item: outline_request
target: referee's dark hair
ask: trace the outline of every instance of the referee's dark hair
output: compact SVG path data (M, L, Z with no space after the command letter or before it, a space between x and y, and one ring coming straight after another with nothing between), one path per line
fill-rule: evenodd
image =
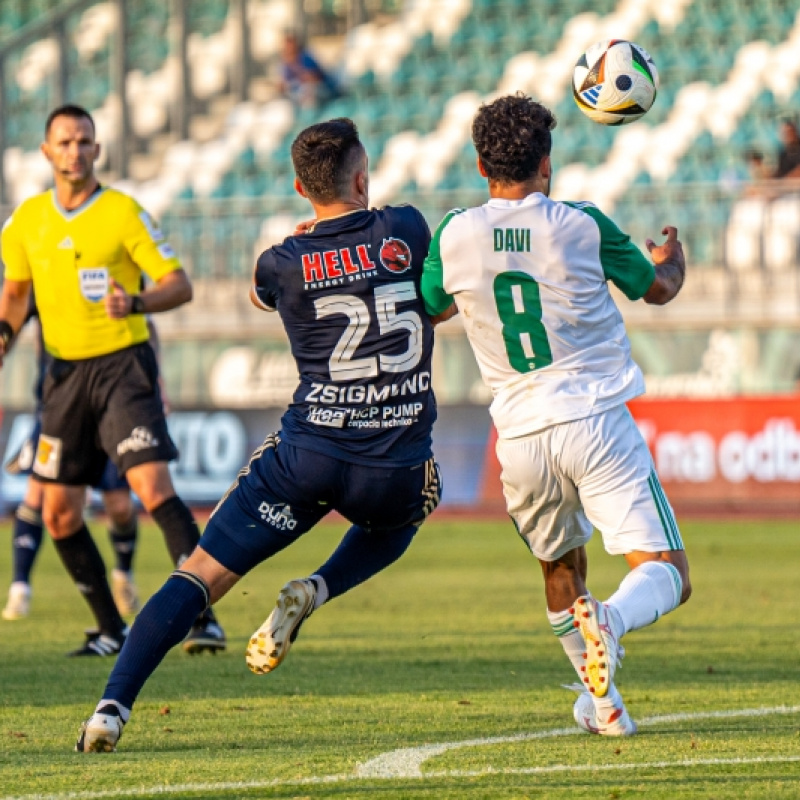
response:
M330 203L348 194L350 177L364 151L355 123L347 118L338 118L309 126L297 136L291 147L291 156L296 176L309 199L323 204Z
M56 108L50 112L46 120L45 127L45 137L49 136L48 135L54 119L60 116L66 116L76 119L85 118L89 120L92 126L93 133L95 130L95 123L90 113L83 107L73 104L66 104Z
M550 154L552 142L551 132L557 125L556 119L551 111L522 93L499 98L490 104L481 106L473 122L472 135L477 154L490 181L506 184L517 183L530 179L536 172L543 157Z

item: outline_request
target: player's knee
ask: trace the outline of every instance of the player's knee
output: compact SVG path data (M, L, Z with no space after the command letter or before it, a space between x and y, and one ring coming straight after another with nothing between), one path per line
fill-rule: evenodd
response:
M682 581L682 587L680 599L680 603L681 605L687 602L690 597L692 593L692 588L687 570L686 573L681 575Z
M690 578L688 561L686 557L685 551L676 551L675 556L671 561L673 565L677 570L681 579L681 587L680 604L687 602L691 595L692 589Z
M176 494L172 482L167 462L151 462L134 467L128 470L126 476L131 486L147 511L151 512Z
M118 527L123 527L129 523L134 513L132 500L129 491L125 490L120 492L108 492L103 495L103 500L105 509L112 523Z
M82 513L81 509L76 509L67 505L45 507L42 514L43 523L53 539L60 539L65 538L75 533L83 524Z

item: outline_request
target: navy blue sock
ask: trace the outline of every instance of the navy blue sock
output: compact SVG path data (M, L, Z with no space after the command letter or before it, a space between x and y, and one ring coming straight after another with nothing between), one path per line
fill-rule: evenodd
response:
M30 583L30 575L43 539L43 527L41 513L23 503L18 506L14 519L12 544L13 554L13 581L18 582Z
M135 552L138 533L138 517L134 514L126 524L119 526L112 523L108 530L109 538L115 554L115 569L129 573L132 569L132 563Z
M113 700L130 709L144 684L171 648L181 642L189 632L194 621L207 605L209 597L208 590L202 580L193 575L178 570L173 573L159 591L150 598L136 618L109 678L102 699Z
M393 563L406 551L418 529L415 525L408 525L400 529L390 530L369 531L357 525L353 525L348 531L340 544L325 564L314 572L325 579L329 593L329 600L344 593L370 578Z
M180 567L181 563L191 554L199 541L200 535L198 526L190 510L178 496L173 496L151 512L151 516L163 532L168 549L176 567ZM217 622L213 609L209 607L204 609L196 621L197 625L203 625L208 622Z

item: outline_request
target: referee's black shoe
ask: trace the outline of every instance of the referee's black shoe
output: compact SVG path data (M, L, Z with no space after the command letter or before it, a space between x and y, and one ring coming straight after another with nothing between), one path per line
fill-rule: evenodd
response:
M182 645L185 652L193 655L207 651L215 654L219 651L224 651L227 645L225 633L217 621L212 609L207 609L196 621Z
M126 626L120 633L114 636L101 632L96 629L85 630L86 640L82 647L67 653L67 657L100 656L117 656L121 650L130 629Z

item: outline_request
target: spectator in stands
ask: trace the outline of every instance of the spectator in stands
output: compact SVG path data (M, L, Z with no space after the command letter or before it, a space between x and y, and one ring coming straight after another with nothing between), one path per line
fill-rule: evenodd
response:
M777 179L792 178L800 178L800 133L797 122L790 118L785 118L781 121L780 134L782 145L778 152L777 165L772 177Z
M757 196L762 197L766 197L772 194L767 188L769 184L765 182L770 180L773 175L773 171L766 161L763 152L755 148L749 148L744 154L744 160L748 171L747 184L744 189L744 195L753 197Z
M765 161L764 154L758 149L751 148L746 151L745 156L745 160L747 165L749 176L752 181L761 181L766 180L772 177L770 169Z
M281 92L299 106L305 108L316 108L339 94L336 82L320 65L308 51L298 35L287 31L284 37L280 77Z

